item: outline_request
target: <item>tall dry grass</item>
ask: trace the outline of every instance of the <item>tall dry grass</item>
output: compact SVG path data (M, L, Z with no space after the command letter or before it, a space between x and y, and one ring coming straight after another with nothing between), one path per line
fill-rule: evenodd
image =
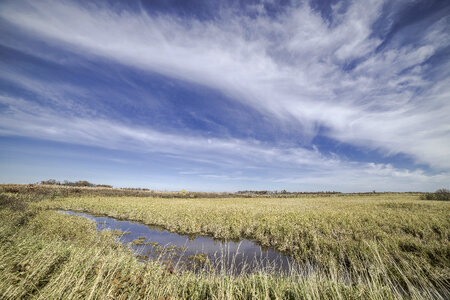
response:
M418 201L411 195L388 198L360 198L356 197L285 199L281 202L277 199L173 199L110 197L57 197L18 193L1 193L0 198L0 299L86 299L154 299L170 297L174 299L389 299L405 298L422 299L450 299L449 276L449 208L446 202ZM265 271L237 276L206 271L198 273L186 271L173 272L157 262L139 263L130 250L115 241L112 232L96 232L94 223L77 217L62 215L46 209L55 207L85 210L162 225L176 231L207 234L223 237L246 235L294 255L299 260L299 267L292 267L289 274L284 275Z

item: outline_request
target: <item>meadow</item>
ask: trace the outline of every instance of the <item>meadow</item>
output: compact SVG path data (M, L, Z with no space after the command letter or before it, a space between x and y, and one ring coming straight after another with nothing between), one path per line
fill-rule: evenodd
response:
M446 299L450 298L450 202L421 200L421 195L413 193L303 195L292 197L244 197L238 195L222 197L205 197L165 193L164 195L139 193L135 195L112 190L63 188L12 186L2 186L0 202L0 298L8 299L29 298L51 299L55 298L168 299L348 299L360 298L369 299ZM146 224L162 226L170 231L226 239L248 238L293 257L299 264L286 275L262 271L239 275L211 272L194 273L187 270L172 272L156 261L140 263L127 247L115 241L113 233L107 231L97 232L93 223L78 217L58 214L55 209L82 211L123 219L139 221Z

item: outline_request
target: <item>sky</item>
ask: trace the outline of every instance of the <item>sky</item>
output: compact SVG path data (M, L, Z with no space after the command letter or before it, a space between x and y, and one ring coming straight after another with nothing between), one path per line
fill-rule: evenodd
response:
M362 1L201 1L168 0L136 1L36 1L6 0L0 3L0 183L31 183L52 178L58 180L82 180L119 187L143 187L158 190L225 191L252 190L325 191L355 192L372 191L432 191L450 186L450 2L445 0L403 1L366 0Z

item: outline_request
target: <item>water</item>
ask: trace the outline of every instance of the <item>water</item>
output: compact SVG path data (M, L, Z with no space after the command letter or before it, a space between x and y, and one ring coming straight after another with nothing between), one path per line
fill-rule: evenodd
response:
M210 237L200 236L190 236L169 232L160 226L148 226L141 223L119 220L110 217L96 216L89 214L70 211L59 211L65 214L84 217L96 222L97 230L118 230L125 234L120 235L119 241L132 247L135 254L142 261L150 259L158 259L171 270L186 268L197 271L209 268L219 271L231 272L235 274L253 272L257 270L284 272L288 270L293 261L287 256L277 251L262 247L251 240L231 241L216 240Z

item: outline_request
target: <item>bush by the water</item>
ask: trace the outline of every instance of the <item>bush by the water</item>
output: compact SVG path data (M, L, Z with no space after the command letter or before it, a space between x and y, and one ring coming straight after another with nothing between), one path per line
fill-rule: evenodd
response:
M450 190L446 189L440 189L433 193L426 193L423 195L421 197L422 200L437 200L450 201Z

